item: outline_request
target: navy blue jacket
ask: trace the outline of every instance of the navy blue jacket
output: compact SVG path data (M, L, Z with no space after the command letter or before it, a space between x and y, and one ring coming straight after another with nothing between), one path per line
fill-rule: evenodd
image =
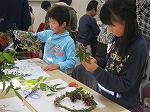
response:
M98 82L99 84L99 90L101 94L113 101L130 110L134 108L140 101L139 87L141 82L147 57L147 46L146 42L142 36L140 34L135 40L131 42L128 48L126 57L122 62L120 57L118 54L118 46L114 46L114 47L106 59L98 58L96 58L97 61L99 66L92 74ZM119 38L115 39L118 40L119 40ZM102 68L103 66L104 68L104 69Z
M6 32L6 30L16 29L16 28L20 30L28 30L28 29L31 24L31 19L30 15L29 8L28 0L0 0L0 32Z
M77 39L77 41L87 45L90 45L91 44L91 40L94 38L98 38L95 36L98 36L100 32L100 30L98 24L97 26L96 19L91 16L87 14L83 15L80 19L79 22L78 33L76 41Z

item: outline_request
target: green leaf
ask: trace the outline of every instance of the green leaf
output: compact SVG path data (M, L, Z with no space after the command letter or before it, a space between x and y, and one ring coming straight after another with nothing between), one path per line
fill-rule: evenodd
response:
M84 60L88 63L90 63L90 59L85 58Z
M42 80L44 81L48 78L46 77Z
M51 96L56 93L49 93L51 94L47 94L47 96Z
M23 101L22 97L16 90L15 92L16 96Z
M21 87L16 87L15 90L19 90L20 88Z
M90 52L86 52L84 53L88 56L92 54Z
M83 56L84 55L80 56L80 62L82 62L84 58Z
M10 91L11 90L9 89L13 87L11 85L7 87L5 95L6 94Z
M5 59L3 55L1 56L0 57L0 62L3 62Z
M21 77L17 79L21 80L25 80L25 78Z
M56 88L50 87L48 88L53 92L58 92L54 89Z
M80 88L76 88L75 92L76 91L77 92L81 92L83 89L81 86Z
M59 88L56 88L56 90L62 90L66 88L67 87L63 87Z
M40 88L42 91L46 91L46 87L48 86L44 83L40 83Z
M4 56L7 60L9 63L14 63L14 59L15 61L14 57L9 54L10 53L4 52Z
M76 52L76 57L79 57L81 63L83 60L84 60L89 63L89 60L86 60L87 56L91 55L91 53L86 51L80 44L78 47L78 50Z
M37 82L37 80L28 80L25 82L27 86L31 86L36 84Z
M3 80L8 81L11 79L5 75L3 76Z
M6 86L6 82L4 80L3 82L3 86L2 93L4 91Z
M38 88L39 84L38 84L31 90L36 90Z
M66 92L67 97L70 93L71 92Z
M14 50L9 50L8 53L12 56L14 56L16 53L16 51Z
M19 77L13 74L8 74L7 76L12 79L17 77Z
M43 78L43 76L40 76L37 80L38 82L42 80Z
M80 44L78 47L79 51L84 52L84 50Z
M60 85L62 84L60 83L61 84L56 84L52 86L55 88Z

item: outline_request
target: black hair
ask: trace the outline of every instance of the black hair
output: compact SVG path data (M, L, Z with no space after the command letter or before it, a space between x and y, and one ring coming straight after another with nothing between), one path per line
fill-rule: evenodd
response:
M64 21L65 23L66 21L66 27L68 25L70 18L69 12L67 8L64 6L59 5L57 6L56 6L52 9L51 10L48 15L49 15L49 18L56 19L54 20L58 21L59 25L62 25Z
M119 47L119 54L122 58L123 59L127 54L127 49L130 43L137 37L138 29L138 24L136 20L137 17L136 12L136 5L134 0L108 0L102 7L100 13L100 19L102 22L103 23L107 25L113 25L113 22L118 22L125 25L124 33L121 39Z
M33 13L33 9L30 5L29 7L29 11L32 13Z
M91 0L88 4L86 10L87 11L89 11L93 9L94 7L97 12L98 1L94 0Z
M41 4L41 8L44 9L48 9L46 8L51 7L51 5L50 1L43 1Z
M59 2L63 2L70 6L72 2L72 0L59 0Z

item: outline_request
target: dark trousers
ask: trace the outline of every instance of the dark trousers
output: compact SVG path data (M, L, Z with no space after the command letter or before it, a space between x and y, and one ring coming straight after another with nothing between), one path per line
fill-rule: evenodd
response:
M94 37L91 42L91 49L92 57L95 57L96 55L97 44L98 42L96 37Z

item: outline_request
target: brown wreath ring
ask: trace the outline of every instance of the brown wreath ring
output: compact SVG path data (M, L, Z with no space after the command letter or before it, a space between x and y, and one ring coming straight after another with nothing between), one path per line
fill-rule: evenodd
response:
M60 97L58 97L54 100L54 104L56 107L60 107L67 110L71 112L89 112L94 109L95 109L97 104L95 103L92 104L89 108L77 110L75 109L71 109L67 107L60 104L60 101L66 97L68 97L68 95L66 94L61 95Z

